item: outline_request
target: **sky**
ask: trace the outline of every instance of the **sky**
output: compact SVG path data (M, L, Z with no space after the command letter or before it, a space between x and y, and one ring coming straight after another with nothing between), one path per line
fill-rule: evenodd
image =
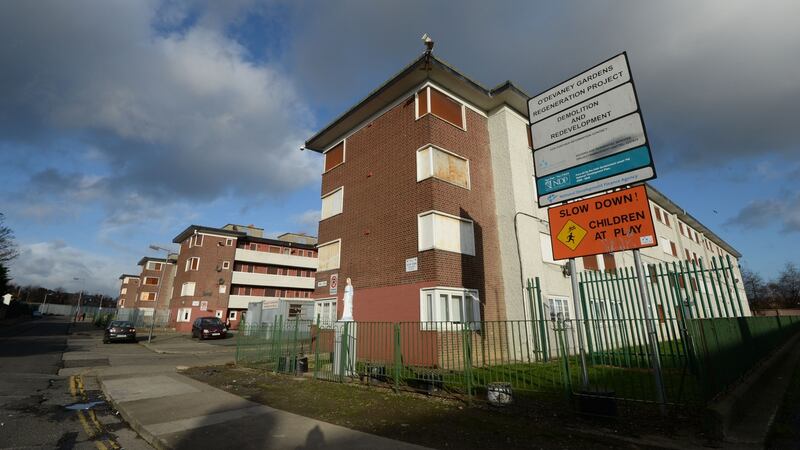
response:
M627 51L658 173L652 184L742 253L742 265L770 279L788 262L800 263L800 49L800 3L793 1L464 1L457 4L439 1L214 1L13 0L0 2L0 210L15 233L21 255L9 265L17 284L117 294L120 273L138 273L141 256L156 256L149 244L175 248L172 238L189 225L257 224L270 236L291 230L316 234L320 203L321 155L300 149L304 141L420 55L424 49L419 37L426 32L435 40L434 54L487 87L510 80L532 96L622 51Z

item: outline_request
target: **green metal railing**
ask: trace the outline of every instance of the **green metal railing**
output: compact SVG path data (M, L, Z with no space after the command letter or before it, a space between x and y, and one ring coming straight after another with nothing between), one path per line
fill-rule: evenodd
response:
M662 366L662 380L667 404L701 404L723 392L788 339L800 332L800 317L741 317L749 312L740 301L730 261L713 260L708 268L701 261L651 265L648 270L649 306L642 303L632 268L622 268L613 273L589 272L579 274L581 321L575 320L572 303L560 306L544 298L539 278L527 280L528 320L461 322L339 322L329 329L318 322L276 319L272 324L242 327L237 335L236 363L277 372L295 372L298 359L308 357L308 369L313 378L341 382L356 379L401 390L418 390L477 397L497 383L508 383L516 396L563 399L578 395L611 396L618 400L656 404L657 398L650 353L656 347ZM587 357L588 387L582 384L577 327L583 327ZM647 346L645 308L650 308L656 343L655 347Z

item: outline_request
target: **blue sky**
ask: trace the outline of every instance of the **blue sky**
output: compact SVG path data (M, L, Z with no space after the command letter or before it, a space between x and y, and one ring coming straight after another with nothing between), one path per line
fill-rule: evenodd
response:
M269 235L287 231L316 232L321 160L315 153L298 151L305 139L417 57L423 50L419 37L426 31L437 41L434 53L480 83L490 87L509 79L533 95L619 52L628 51L659 175L653 184L740 251L743 265L771 278L787 261L800 262L800 146L796 131L800 105L800 32L792 21L800 15L800 7L793 1L579 2L461 2L458 9L445 2L123 1L0 2L0 165L0 209L15 232L22 255L10 265L16 283L115 293L119 273L137 271L136 260L149 253L148 244L166 245L190 223L220 226L228 222L263 226Z

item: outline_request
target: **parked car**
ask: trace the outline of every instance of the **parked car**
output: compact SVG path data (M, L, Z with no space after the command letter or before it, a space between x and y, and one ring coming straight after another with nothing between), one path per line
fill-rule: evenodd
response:
M37 310L36 310L32 312L32 317L35 318L41 318L43 317L43 313L41 311Z
M115 321L110 322L108 326L105 329L103 343L108 343L112 341L119 341L136 342L136 330L133 324L128 321Z
M218 317L203 317L195 320L192 327L192 338L197 337L201 340L211 338L225 338L228 330L223 322Z

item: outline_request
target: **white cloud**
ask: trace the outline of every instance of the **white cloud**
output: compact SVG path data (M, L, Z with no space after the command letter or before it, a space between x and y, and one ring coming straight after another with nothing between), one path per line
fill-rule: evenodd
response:
M125 267L109 257L91 253L69 246L62 241L49 241L20 245L20 255L10 263L10 272L15 284L24 286L29 285L40 286L51 289L60 287L70 291L84 290L91 293L100 293L116 297L118 286L118 277L123 272Z
M320 218L320 212L317 208L312 210L307 210L299 214L292 216L292 221L297 224L299 228L297 231L305 232L315 236L317 235L318 226Z

